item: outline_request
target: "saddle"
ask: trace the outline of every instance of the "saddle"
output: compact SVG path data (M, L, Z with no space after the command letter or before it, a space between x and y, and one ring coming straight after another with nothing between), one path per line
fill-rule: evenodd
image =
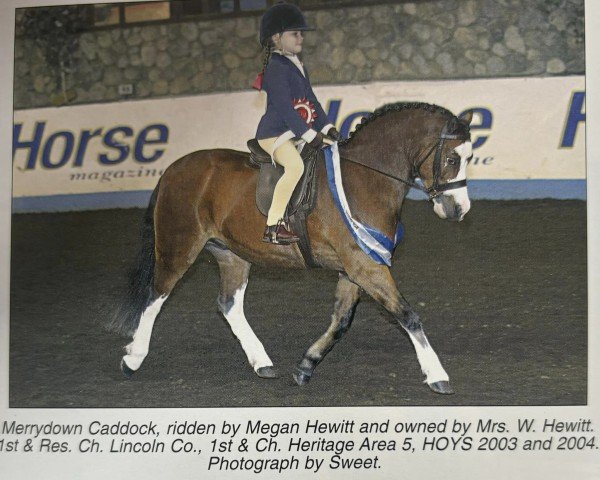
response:
M304 146L301 155L304 165L304 172L293 193L286 210L285 219L290 225L293 230L300 238L298 245L308 267L319 267L313 256L306 226L306 219L314 208L317 196L316 167L318 161L324 159L324 152ZM256 204L261 214L266 217L272 201L275 186L284 172L284 167L273 163L270 155L262 149L256 139L252 139L247 142L250 153L249 162L251 166L260 169L256 192Z

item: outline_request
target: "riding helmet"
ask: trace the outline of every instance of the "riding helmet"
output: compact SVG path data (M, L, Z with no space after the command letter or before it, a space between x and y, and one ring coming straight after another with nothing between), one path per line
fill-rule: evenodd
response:
M308 26L304 17L301 11L297 6L283 2L279 2L268 9L262 17L260 25L260 41L261 45L266 46L271 36L287 31L303 31L316 30L312 27Z

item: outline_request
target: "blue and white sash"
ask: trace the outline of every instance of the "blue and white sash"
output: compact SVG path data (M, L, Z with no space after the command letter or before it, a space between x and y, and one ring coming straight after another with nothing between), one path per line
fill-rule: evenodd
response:
M329 185L336 205L344 221L350 232L361 249L375 261L380 264L391 266L391 260L393 252L396 246L402 238L404 231L401 223L398 224L394 240L390 240L386 235L379 231L361 223L352 218L343 187L342 182L340 162L338 147L337 143L324 150L328 180Z

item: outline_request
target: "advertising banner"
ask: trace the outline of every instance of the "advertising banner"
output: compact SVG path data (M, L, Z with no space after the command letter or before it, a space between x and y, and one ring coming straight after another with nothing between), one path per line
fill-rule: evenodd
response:
M179 157L196 150L216 148L230 148L246 151L246 141L254 136L256 127L265 107L266 94L254 91L230 93L15 111L13 131L13 197L17 208L27 209L27 199L69 195L69 208L77 208L77 195L151 191L165 168ZM471 128L475 154L468 170L469 180L484 181L485 188L479 188L479 197L494 198L493 190L506 181L512 181L502 195L508 198L523 197L523 181L528 181L525 196L539 196L535 190L548 191L548 184L559 195L568 184L573 198L585 198L585 78L581 76L544 78L521 78L412 82L390 82L361 85L319 87L315 90L330 119L346 137L363 116L386 104L398 102L427 102L446 107L457 115L471 108L475 113ZM96 206L101 208L104 197L100 196ZM555 181L569 181L560 187Z

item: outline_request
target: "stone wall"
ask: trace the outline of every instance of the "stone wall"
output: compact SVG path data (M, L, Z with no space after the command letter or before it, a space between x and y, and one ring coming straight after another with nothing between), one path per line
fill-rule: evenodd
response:
M584 74L584 0L441 0L428 2L385 4L375 6L314 10L306 11L307 21L316 26L317 31L307 33L303 55L314 85L360 83L372 81ZM79 35L76 48L62 71L46 64L43 52L30 37L18 37L15 46L15 108L24 108L111 101L123 98L145 98L249 89L261 65L261 52L256 40L260 17L256 16L144 26L88 32ZM118 85L133 85L133 94L119 94Z

